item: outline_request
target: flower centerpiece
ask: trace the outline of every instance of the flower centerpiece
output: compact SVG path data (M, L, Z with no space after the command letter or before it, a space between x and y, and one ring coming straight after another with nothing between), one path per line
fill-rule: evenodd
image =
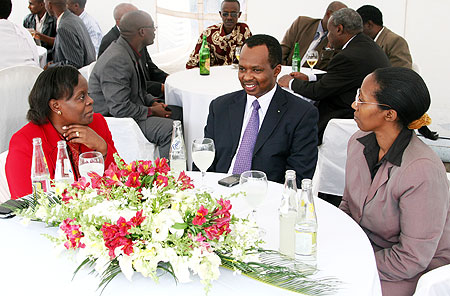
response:
M177 176L172 174L165 158L154 161L135 161L126 165L119 155L115 155L116 164L111 164L102 177L94 173L89 173L90 182L83 178L73 184L55 184L55 195L38 194L27 209L17 209L16 213L24 218L42 221L59 228L59 237L48 236L54 243L71 252L76 252L82 263L77 271L83 267L89 267L101 276L100 286L105 287L117 275L122 273L131 281L134 273L139 273L157 282L161 271L170 273L180 283L190 282L192 274L197 274L208 293L213 281L219 278L221 265L274 285L293 291L316 295L334 290L336 282L332 279L311 279L309 276L316 271L309 268L293 268L292 261L275 252L261 249L262 241L255 223L247 219L237 218L231 213L232 205L229 199L221 197L216 199L211 194L194 189L191 179L183 172Z

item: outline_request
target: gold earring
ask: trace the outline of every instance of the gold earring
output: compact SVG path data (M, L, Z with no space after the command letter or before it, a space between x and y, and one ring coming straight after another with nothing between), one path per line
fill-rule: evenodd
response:
M56 113L59 115L62 115L62 113L59 109Z

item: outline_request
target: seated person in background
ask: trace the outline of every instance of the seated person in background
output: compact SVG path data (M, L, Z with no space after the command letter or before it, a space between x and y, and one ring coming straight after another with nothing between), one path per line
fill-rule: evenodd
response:
M363 33L367 35L375 41L384 51L388 57L393 67L405 67L411 69L412 67L412 60L408 45L405 39L391 31L387 27L383 26L383 17L381 11L377 8L371 5L364 5L357 10L363 21Z
M248 39L242 49L238 74L243 90L238 91L221 96L211 102L206 126L203 135L214 140L216 151L215 158L210 170L216 172L239 174L248 170L259 170L265 172L269 180L284 183L285 171L291 169L296 171L297 183L299 187L302 178L312 178L315 170L317 158L317 127L318 113L316 107L288 92L280 88L276 82L277 76L281 70L281 48L279 42L273 37L266 35L254 35Z
M2 0L0 3L0 69L20 65L28 65L39 66L39 57L36 45L28 31L21 26L15 24L7 19L10 15L12 10L12 4L10 0Z
M307 51L315 49L319 54L319 59L315 68L325 70L334 52L332 49L326 49L328 42L327 34L328 32L328 21L332 13L342 8L346 8L346 5L338 1L333 1L327 8L324 17L321 19L315 19L304 16L299 16L289 28L286 32L281 44L282 50L282 65L292 65L292 58L294 51L295 43L299 42L299 48L300 56L302 59L302 66L306 62L305 55Z
M330 61L327 69L327 73L320 75L309 77L299 72L284 76L280 78L279 84L284 87L288 87L297 93L307 98L318 102L319 116L318 128L319 134L319 143L321 143L324 131L329 120L333 118L353 118L353 110L351 106L356 93L366 75L378 68L389 67L390 65L388 58L379 46L369 37L362 33L363 27L361 18L357 12L349 8L342 8L332 14L327 26L329 31L328 36L329 42L333 48L342 50Z
M31 13L32 14L27 15L23 22L23 25L25 28L32 29L32 36L34 37L36 44L42 46L48 50L47 57L48 60L52 60L52 55L51 51L53 47L56 34L56 19L48 14L45 8L44 0L29 0L29 4L28 7Z
M235 59L235 48L244 44L245 40L249 38L251 34L249 27L243 23L238 23L238 19L241 15L240 8L240 4L238 0L224 0L221 5L221 10L219 13L223 21L222 23L211 26L206 29L199 38L194 51L191 53L190 58L186 65L187 69L198 67L199 59L199 52L201 47L203 36L206 36L207 41L210 51L210 66L226 65L230 65L238 60Z
M120 24L120 36L118 40L113 42L101 56L96 63L89 79L89 94L95 99L94 110L106 116L123 117L130 117L135 120L148 140L159 146L160 156L168 158L173 124L169 117L179 119L182 113L181 108L174 106L168 106L160 102L147 93L145 77L142 64L142 56L140 52L147 46L154 43L155 29L154 23L150 15L142 10L127 12L122 18Z
M27 114L27 118L30 122L13 135L9 144L9 151L6 162L6 175L12 199L16 199L32 192L31 178L30 174L31 170L33 147L32 140L37 137L41 138L43 151L47 162L51 178L54 178L57 153L57 142L64 139L67 143L67 149L76 181L80 177L78 167L78 158L81 153L89 151L100 151L104 158L105 169L114 161L113 154L117 152L105 119L99 114L93 113L93 100L87 95L88 87L87 82L79 72L72 66L57 66L42 72L37 79L30 93L29 100L30 108Z
M373 247L384 296L395 295L413 295L419 277L425 272L450 263L450 206L449 185L443 163L435 153L417 137L413 130L430 121L426 113L430 105L430 95L424 82L418 74L407 68L394 67L377 70L365 78L353 105L355 120L360 130L351 137L348 145L344 195L340 208L354 219L366 233Z
M164 83L168 75L168 74L157 67L152 61L146 47L144 47L141 53L142 64L144 72L147 81L147 92L151 94L155 97L162 98L164 95ZM120 36L119 26L121 17L128 12L138 10L135 6L129 3L121 3L114 8L113 14L116 24L102 39L98 55L98 57L106 50L113 41L117 40Z
M85 11L86 0L67 0L67 7L71 12L80 17L85 25L90 37L95 49L97 55L99 51L99 48L103 35L102 31L97 21L90 15Z
M67 9L66 0L44 0L47 12L59 20L57 27L57 34L53 49L53 61L46 66L67 65L71 65L79 69L95 61L95 49L91 40L88 32L82 20Z

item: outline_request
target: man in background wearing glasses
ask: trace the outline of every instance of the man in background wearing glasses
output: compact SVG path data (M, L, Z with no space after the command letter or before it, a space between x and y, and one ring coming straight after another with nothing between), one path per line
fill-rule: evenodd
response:
M230 65L234 62L238 62L235 58L235 51L236 47L241 47L244 43L251 35L250 29L246 24L238 22L238 19L241 15L240 8L240 4L238 0L224 0L221 5L221 10L219 13L223 22L209 27L201 34L194 50L191 54L189 60L186 65L187 69L198 67L199 61L199 53L202 43L203 35L206 35L208 45L210 49L211 66L224 65Z

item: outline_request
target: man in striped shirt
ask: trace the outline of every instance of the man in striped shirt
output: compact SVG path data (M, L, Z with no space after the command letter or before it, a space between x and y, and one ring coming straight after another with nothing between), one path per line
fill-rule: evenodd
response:
M81 19L68 10L66 0L45 0L45 6L49 14L57 18L57 34L54 45L54 60L45 67L56 65L72 65L79 69L95 61L95 49L85 25Z

